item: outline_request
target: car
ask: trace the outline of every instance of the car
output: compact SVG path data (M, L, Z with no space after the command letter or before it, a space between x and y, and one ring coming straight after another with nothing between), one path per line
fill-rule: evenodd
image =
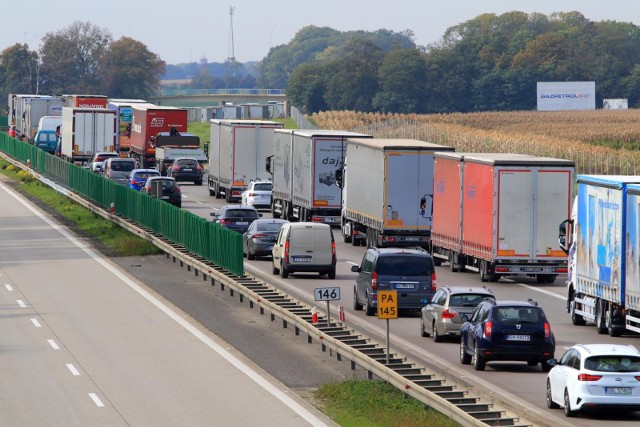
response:
M559 360L552 359L548 363L553 367L547 375L546 388L546 405L552 410L563 406L566 417L573 417L582 412L594 412L599 410L632 411L640 411L640 352L633 345L607 344L576 344L568 349Z
M146 181L142 191L143 191L150 196L166 201L179 208L181 207L182 195L180 188L173 177L151 176Z
M161 176L160 172L155 169L135 169L131 171L130 176L128 182L129 187L135 190L141 190L144 186L148 178L152 176Z
M283 224L289 222L281 219L257 219L251 223L248 229L243 235L243 253L249 260L253 260L256 256L271 256L273 246L276 241L278 233Z
M138 164L136 159L132 158L124 158L115 156L117 157L108 157L102 164L101 171L102 176L115 182L122 184L127 184L130 176L131 171L137 168Z
M322 223L306 222L289 222L282 226L272 250L272 274L280 274L285 280L291 273L310 272L327 275L329 279L336 279L336 265L337 261L335 240L330 226Z
M530 367L540 363L543 371L548 372L551 368L547 361L554 357L555 347L555 338L543 309L538 304L535 300L531 299L525 301L507 301L485 300L478 305L471 317L462 326L460 332L461 336L459 352L461 364L469 364L473 362L475 370L483 371L487 362L496 361L526 361ZM463 320L468 318L464 315Z
M426 337L431 336L435 342L440 342L446 337L459 337L461 327L463 323L462 319L464 315L470 316L473 312L479 303L487 299L495 300L495 296L491 290L485 287L453 287L445 286L438 289L432 299L421 309L420 328L420 332L421 336Z
M432 257L426 250L419 248L380 248L372 247L366 251L359 266L355 265L351 267L351 271L358 273L354 286L353 303L353 309L359 310L365 309L367 316L374 316L377 311L377 294L379 290L398 290L398 310L406 310L419 311L431 300L436 291L436 275Z
M254 206L257 209L269 209L271 205L272 189L272 181L260 180L250 182L246 190L241 195L241 204Z
M242 233L246 232L252 222L263 216L252 206L236 205L225 205L216 213L211 213L216 223L226 228Z
M118 153L114 152L98 152L92 157L89 163L89 168L92 172L97 173L101 173L102 169L102 165L104 161L108 158L119 157Z
M171 166L167 170L167 176L175 178L176 182L187 181L193 182L196 185L202 185L204 172L203 168L195 158L185 157L180 158L176 158Z

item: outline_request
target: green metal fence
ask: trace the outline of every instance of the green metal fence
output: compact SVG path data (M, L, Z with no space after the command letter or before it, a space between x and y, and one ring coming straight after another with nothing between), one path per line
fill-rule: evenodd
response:
M24 164L30 163L32 168L53 181L66 187L108 210L112 207L116 213L152 230L207 260L229 270L234 274L241 276L244 272L242 249L242 236L236 232L227 229L182 209L102 177L86 169L63 160L29 144L10 137L4 133L0 133L0 150Z

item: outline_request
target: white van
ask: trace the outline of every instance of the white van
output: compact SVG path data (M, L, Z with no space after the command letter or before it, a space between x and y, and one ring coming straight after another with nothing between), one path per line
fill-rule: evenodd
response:
M336 249L333 234L329 225L321 223L305 222L285 223L280 230L275 244L272 249L273 274L281 274L282 278L287 278L289 274L297 272L316 272L322 275L327 274L330 279L335 279L336 273Z

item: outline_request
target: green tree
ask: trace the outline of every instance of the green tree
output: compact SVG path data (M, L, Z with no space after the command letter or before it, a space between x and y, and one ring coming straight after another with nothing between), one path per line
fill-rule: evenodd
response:
M9 93L14 93L35 94L38 90L38 56L36 52L29 50L28 45L18 43L3 50L0 54L0 96L3 106L6 101Z
M164 72L165 62L160 59L158 55L150 51L145 44L128 37L123 37L118 40L110 43L100 57L97 75L101 83L101 92L113 98L148 98L159 86L160 78Z
M378 85L379 89L373 100L373 106L378 110L384 112L407 113L421 113L424 109L424 104L426 93L426 62L417 49L396 49L386 53L381 63L378 73Z
M324 97L326 89L326 76L330 75L329 69L331 64L314 61L316 62L306 63L299 66L291 73L286 91L287 96L293 104L302 112L306 114L310 114L316 112L328 110Z

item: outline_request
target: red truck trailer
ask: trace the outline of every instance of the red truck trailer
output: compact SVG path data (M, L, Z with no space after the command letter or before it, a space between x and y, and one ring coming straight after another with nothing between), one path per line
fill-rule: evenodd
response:
M74 94L72 95L62 95L64 106L72 108L107 108L108 100L107 96L101 95L78 95Z
M165 107L148 104L131 104L132 114L130 155L138 160L141 167L150 168L156 166L156 147L163 145L163 141L171 137L171 142L165 145L176 147L194 144L193 138L181 138L181 134L186 133L188 116L187 110L173 107ZM199 145L199 138L197 144Z
M538 282L553 282L559 273L567 273L567 257L558 244L556 220L571 213L574 176L574 162L566 160L505 153L480 154L476 153L435 153L432 249L435 262L448 261L452 271L470 270L479 272L482 281L495 281L504 276L524 275L536 278Z

